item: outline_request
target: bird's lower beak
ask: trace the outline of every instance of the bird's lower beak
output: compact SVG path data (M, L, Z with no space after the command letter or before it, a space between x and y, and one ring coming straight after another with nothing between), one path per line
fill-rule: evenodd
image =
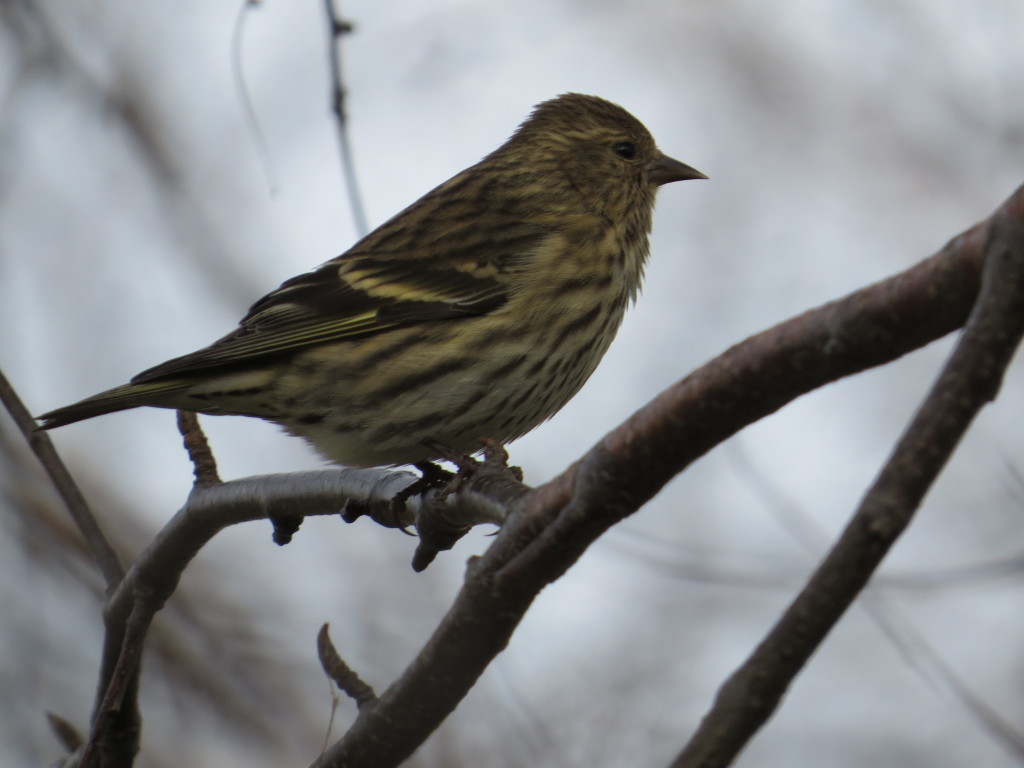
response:
M658 186L677 181L695 179L708 179L706 175L688 165L667 156L659 152L656 156L647 166L648 174L650 181Z

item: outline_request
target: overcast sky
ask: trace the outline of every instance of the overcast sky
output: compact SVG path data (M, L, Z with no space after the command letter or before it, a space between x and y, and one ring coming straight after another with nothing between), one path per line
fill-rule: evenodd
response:
M663 150L710 175L710 181L674 184L659 192L647 286L595 377L561 414L510 448L531 484L543 483L662 389L745 336L910 266L989 213L1024 179L1024 6L1014 0L783 1L393 1L345 3L341 11L356 25L343 54L356 169L372 226L501 144L537 102L570 90L599 95L625 106L649 127ZM327 39L321 2L267 2L245 14L237 70L232 50L240 3L26 2L0 8L0 365L37 414L123 382L142 369L205 345L231 329L250 303L282 281L342 252L356 240L328 100ZM855 506L942 363L949 341L809 396L720 447L594 548L568 577L548 590L468 703L421 753L422 765L444 765L453 753L475 765L661 765L675 752L711 701L718 684L757 642ZM303 764L316 753L329 706L312 650L316 627L331 620L347 658L381 689L424 640L457 589L465 559L488 545L482 536L465 540L421 577L408 572L414 541L371 525L319 521L284 550L272 546L266 525L226 532L210 547L211 591L250 609L255 632L277 644L304 708L277 752L247 756L253 765ZM944 578L929 590L910 590L905 577L991 563L1024 550L1021 520L1024 401L1019 362L1000 400L986 411L892 558L874 598L902 630L919 634L1010 722L1022 721L1018 580ZM838 628L738 765L1016 765L933 676L920 673L864 610L856 609ZM44 709L86 721L99 637L94 605L11 543L0 543L0 613L31 629L0 640L0 681L22 693L17 720L1 717L0 763L43 762L57 754L41 723ZM153 531L185 500L192 476L169 412L149 410L107 416L54 434L73 471L130 502L141 529ZM322 466L314 453L268 424L227 417L204 420L225 478ZM149 693L169 719L145 723L151 764L186 725L196 733L193 765L214 765L239 748L230 735L211 736L166 694ZM504 763L486 751L501 742L524 750ZM25 475L8 471L3 481L14 499ZM82 648L70 656L61 637L80 632ZM195 633L230 631L200 616ZM46 638L47 653L26 657L36 637ZM342 702L339 725L354 713Z

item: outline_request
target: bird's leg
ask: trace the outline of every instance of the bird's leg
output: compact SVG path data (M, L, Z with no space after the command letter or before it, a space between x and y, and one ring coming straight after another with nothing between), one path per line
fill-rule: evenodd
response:
M425 440L424 444L438 453L440 457L458 466L458 472L453 476L431 463L426 463L434 473L442 472L447 476L444 486L435 499L442 502L464 482L479 472L494 472L511 475L517 482L523 482L523 473L521 467L508 465L509 456L504 447L497 441L491 438L480 438L478 441L482 448L483 460L479 461L469 455L455 451L435 440ZM423 471L421 463L414 465Z
M481 463L482 468L492 471L509 474L518 482L523 482L524 477L522 468L518 466L508 466L509 454L502 444L491 438L481 438L479 441L483 448L484 459Z
M413 466L420 471L421 477L397 493L392 500L392 506L399 509L404 509L405 501L417 495L421 495L432 489L444 487L453 481L456 475L429 461L415 462Z
M454 464L458 468L459 473L467 476L471 475L473 470L478 466L478 461L469 455L455 450L436 440L432 439L427 439L422 441L423 445L435 452L441 458Z
M480 462L469 455L454 450L435 440L429 439L423 441L424 445L437 452L439 456L457 466L460 474L466 479L482 469L490 469L509 472L516 480L521 482L523 478L521 467L508 467L509 456L502 444L492 438L482 437L477 441L481 446L484 459ZM443 471L435 465L429 464L434 470ZM419 464L415 464L416 468L421 468Z

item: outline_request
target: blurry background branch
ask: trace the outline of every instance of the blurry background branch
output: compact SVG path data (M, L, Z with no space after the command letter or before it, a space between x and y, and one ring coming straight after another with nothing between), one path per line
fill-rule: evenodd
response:
M89 505L64 463L60 458L47 434L36 430L36 423L2 371L0 369L0 401L8 412L47 474L89 550L93 561L101 573L108 588L113 589L124 578L124 570L116 553L109 543Z
M327 17L329 62L330 66L332 112L335 116L343 175L357 235L361 237L365 236L369 231L360 189L357 178L354 155L352 150L346 101L347 94L342 72L341 45L345 36L353 32L353 26L351 22L342 18L336 9L336 0L323 0Z
M143 93L151 86L143 80L144 74L128 67L109 72L100 71L82 50L60 30L61 8L55 14L43 3L20 0L5 4L0 13L10 25L10 36L24 50L24 66L14 85L6 94L7 109L18 109L20 100L30 98L29 87L34 78L57 80L73 90L89 110L116 124L116 130L125 136L132 156L160 188L161 204L182 243L175 255L227 299L245 307L259 291L260 286L250 281L243 263L231 255L202 201L190 194L182 165L183 160L166 131L161 116Z

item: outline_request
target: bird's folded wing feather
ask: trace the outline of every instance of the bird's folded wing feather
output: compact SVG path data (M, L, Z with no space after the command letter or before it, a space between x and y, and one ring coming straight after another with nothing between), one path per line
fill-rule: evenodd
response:
M187 376L212 369L252 365L255 361L293 352L304 347L366 337L395 328L424 322L484 314L496 310L508 300L505 273L546 238L542 235L521 231L497 248L494 242L474 249L476 253L447 254L438 264L422 258L396 258L388 254L379 256L358 247L312 271L289 280L253 305L236 330L206 348L166 362L137 375L131 382L143 383L170 377Z

